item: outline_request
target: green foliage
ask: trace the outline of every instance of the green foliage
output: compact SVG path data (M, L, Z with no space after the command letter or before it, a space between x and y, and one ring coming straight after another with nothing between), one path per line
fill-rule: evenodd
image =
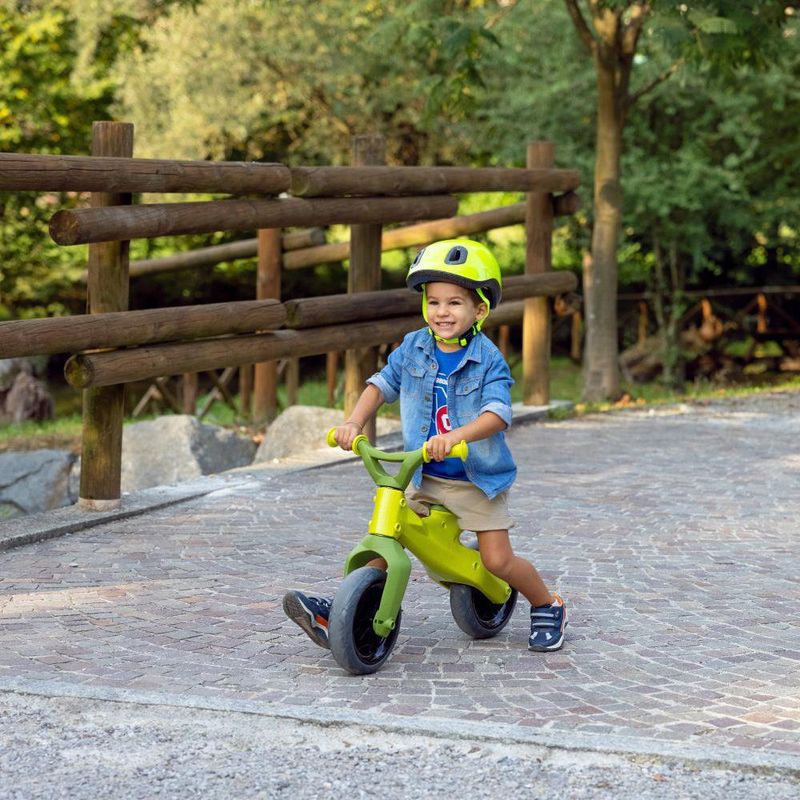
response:
M76 55L74 47L74 22L67 10L68 3L55 3L23 13L0 7L0 150L25 152L86 153L93 119L102 118L112 97L111 84L106 80L95 80L79 86L71 81L71 73ZM85 262L85 248L66 250L55 245L49 239L47 223L52 213L60 207L75 205L78 197L24 193L0 193L2 216L0 223L0 314L20 317L62 314L82 302L72 288Z
M557 164L581 170L584 207L575 217L557 220L553 256L557 268L579 269L592 232L591 185L595 140L595 72L568 18L563 0L516 2L485 0L326 0L132 0L41 0L0 5L0 150L87 153L92 120L117 116L135 121L137 156L282 160L291 163L349 163L352 133L375 131L386 135L389 162L523 166L527 141L545 138L557 142ZM685 283L795 279L800 266L797 238L800 98L798 36L781 3L714 0L677 4L669 0L654 0L633 70L631 92L639 91L680 58L686 63L673 77L642 97L627 122L625 165L625 223L620 246L620 274L625 284L642 286L652 281L655 247L676 247ZM81 310L85 298L77 277L85 266L85 248L58 248L47 237L46 222L56 208L84 201L79 197L16 194L0 196L4 212L0 227L0 317L51 314ZM134 281L133 307L252 297L255 264L246 261ZM342 290L345 274L339 266L286 274L283 287L287 296ZM144 258L231 240L231 235L218 235L134 242L131 258ZM525 255L521 226L486 235L509 274L521 271ZM519 199L493 194L463 198L460 212L469 213ZM410 252L387 255L387 283L400 283ZM606 3L613 8L631 8L628 0Z

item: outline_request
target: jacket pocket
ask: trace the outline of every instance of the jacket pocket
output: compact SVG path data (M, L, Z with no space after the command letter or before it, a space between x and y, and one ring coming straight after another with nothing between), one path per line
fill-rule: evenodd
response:
M456 386L455 393L459 396L466 396L475 393L480 388L481 382L478 378L461 380Z
M480 410L481 394L481 381L477 378L466 378L456 383L454 402L451 411L451 420L454 416L459 425L467 424L477 418Z
M426 370L420 365L416 363L412 362L405 362L403 366L404 370L410 374L413 378L418 379L423 378L426 374Z

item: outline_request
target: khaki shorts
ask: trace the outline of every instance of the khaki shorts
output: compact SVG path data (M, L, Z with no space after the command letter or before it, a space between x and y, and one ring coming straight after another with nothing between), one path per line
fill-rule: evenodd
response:
M417 489L410 485L406 491L406 497L410 508L421 516L428 516L430 504L442 504L455 515L462 529L477 532L491 530L508 530L515 525L508 513L507 492L500 493L491 501L479 488L469 481L443 479L443 478L423 476L421 487Z

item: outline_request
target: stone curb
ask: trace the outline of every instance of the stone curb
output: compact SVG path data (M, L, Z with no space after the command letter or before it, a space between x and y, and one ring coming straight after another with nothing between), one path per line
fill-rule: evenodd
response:
M268 718L285 719L320 727L358 727L362 736L366 728L385 733L426 736L442 739L493 741L502 744L522 744L558 750L612 754L674 762L690 762L701 768L730 768L766 771L800 777L800 757L786 754L756 752L744 748L677 743L619 735L593 733L532 731L520 726L501 723L414 719L382 713L273 704L253 700L215 699L188 694L174 695L164 691L151 691L73 685L55 681L30 681L18 678L0 678L0 692L31 695L55 699L66 698L168 708L188 709L229 714L245 714Z
M231 491L240 486L248 486L263 476L323 468L358 459L354 456L323 451L311 452L307 458L274 463L251 465L173 485L156 487L132 492L123 496L120 508L109 511L84 511L76 505L16 518L0 523L0 552L13 548L42 541L139 515L207 495L222 489ZM520 403L513 406L514 425L547 419L551 410L572 408L572 403L565 401L554 401L546 406L525 406ZM382 448L388 451L402 449L402 437L400 433L392 433L377 439Z

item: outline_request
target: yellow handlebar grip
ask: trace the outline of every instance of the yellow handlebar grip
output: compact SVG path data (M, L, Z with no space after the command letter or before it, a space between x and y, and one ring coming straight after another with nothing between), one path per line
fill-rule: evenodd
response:
M352 443L351 448L354 453L359 454L358 448L361 442L365 442L369 445L369 440L367 436L363 434L359 434L361 435L356 436Z
M430 463L431 459L430 455L428 454L427 447L427 442L425 442L422 447L423 463L427 464Z
M337 443L335 437L336 427L332 427L327 433L326 436L326 440L327 444L331 447L337 447Z
M467 441L463 440L452 447L447 457L459 458L463 461L467 461L468 451L468 446Z

